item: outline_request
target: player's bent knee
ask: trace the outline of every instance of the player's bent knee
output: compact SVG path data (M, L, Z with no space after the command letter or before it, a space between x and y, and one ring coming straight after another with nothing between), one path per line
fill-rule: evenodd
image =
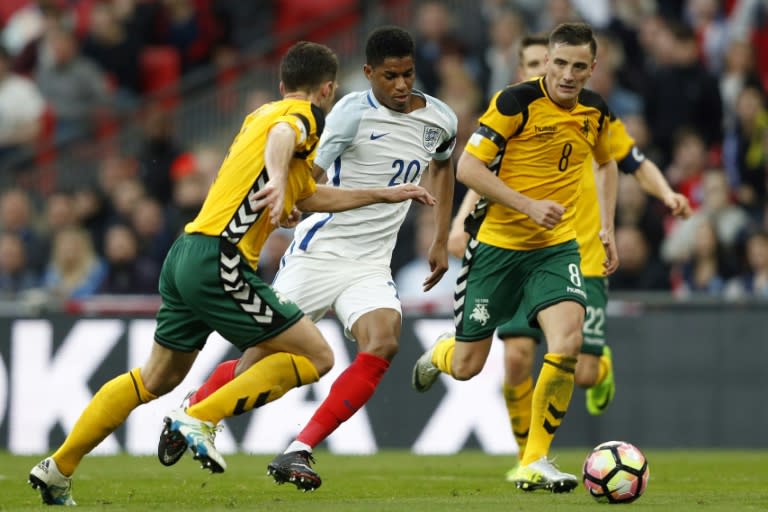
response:
M396 338L392 337L393 338L382 338L369 341L364 347L362 343L360 347L360 351L372 354L376 356L387 360L392 361L399 351L399 345Z
M451 374L454 379L462 381L470 380L470 379L479 374L482 369L482 365L479 366L471 362L460 362L454 360L451 370Z
M335 362L332 350L328 346L314 354L310 355L309 358L312 363L321 377L329 372L333 367Z

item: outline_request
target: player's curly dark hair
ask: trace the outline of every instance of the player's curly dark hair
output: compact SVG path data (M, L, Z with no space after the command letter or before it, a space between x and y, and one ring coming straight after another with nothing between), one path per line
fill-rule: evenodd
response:
M287 92L291 92L299 90L312 90L326 82L336 80L338 68L338 59L334 52L325 45L304 41L300 41L289 48L281 61L280 70L280 78Z
M571 23L563 23L554 28L550 34L549 39L550 46L558 44L564 44L572 46L579 46L589 44L592 57L596 56L597 48L597 43L592 29L589 24L578 22Z
M413 56L414 52L414 41L410 34L405 30L396 26L384 26L376 29L369 35L366 45L366 63L371 66L376 66L382 64L385 59L390 57L394 57L398 58L402 57Z

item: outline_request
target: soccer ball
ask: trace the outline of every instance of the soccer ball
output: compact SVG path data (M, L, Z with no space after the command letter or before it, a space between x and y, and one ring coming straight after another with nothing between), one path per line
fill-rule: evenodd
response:
M587 457L583 466L583 482L590 495L600 502L617 503L628 503L638 499L646 489L649 477L648 463L642 452L636 447L629 443L621 441L609 441L596 446Z

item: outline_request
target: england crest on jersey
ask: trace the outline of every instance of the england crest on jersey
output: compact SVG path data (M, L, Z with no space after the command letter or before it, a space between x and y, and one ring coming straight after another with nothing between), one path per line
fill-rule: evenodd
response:
M424 127L423 140L423 146L428 152L433 153L437 146L440 140L443 131L441 128L429 126Z

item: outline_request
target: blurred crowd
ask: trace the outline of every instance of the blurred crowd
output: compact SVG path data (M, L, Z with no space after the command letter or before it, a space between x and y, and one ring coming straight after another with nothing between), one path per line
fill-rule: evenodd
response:
M617 216L617 241L622 268L610 281L612 290L667 291L680 297L707 296L734 300L768 296L768 109L768 0L480 0L476 2L423 0L367 1L107 0L3 0L0 10L0 173L14 172L2 166L35 151L43 129L64 148L67 140L97 131L104 113L133 109L157 89L205 67L224 69L265 35L288 37L302 21L339 8L345 15L304 35L319 40L372 14L409 26L416 40L418 88L451 104L460 119L457 158L493 92L516 80L520 39L527 33L545 33L562 21L585 20L596 28L599 41L598 64L589 84L624 122L640 149L660 167L675 189L687 196L696 210L692 220L673 220L658 201L646 197L632 177L621 178ZM218 141L192 147L178 137L168 105L147 109L136 154L116 152L98 159L97 179L44 193L13 181L0 192L0 299L13 300L30 296L69 300L100 294L154 294L160 265L173 239L198 210L227 148ZM393 258L393 270L405 307L427 312L450 312L452 300L451 274L445 277L446 285L426 295L420 292L432 226L426 209L413 207ZM292 233L282 229L272 236L262 256L260 273L270 281ZM359 67L343 60L342 88L346 91L367 86ZM254 91L248 110L277 96L275 91ZM408 16L385 17L388 8ZM457 203L465 190L457 184ZM461 262L452 261L452 273Z

